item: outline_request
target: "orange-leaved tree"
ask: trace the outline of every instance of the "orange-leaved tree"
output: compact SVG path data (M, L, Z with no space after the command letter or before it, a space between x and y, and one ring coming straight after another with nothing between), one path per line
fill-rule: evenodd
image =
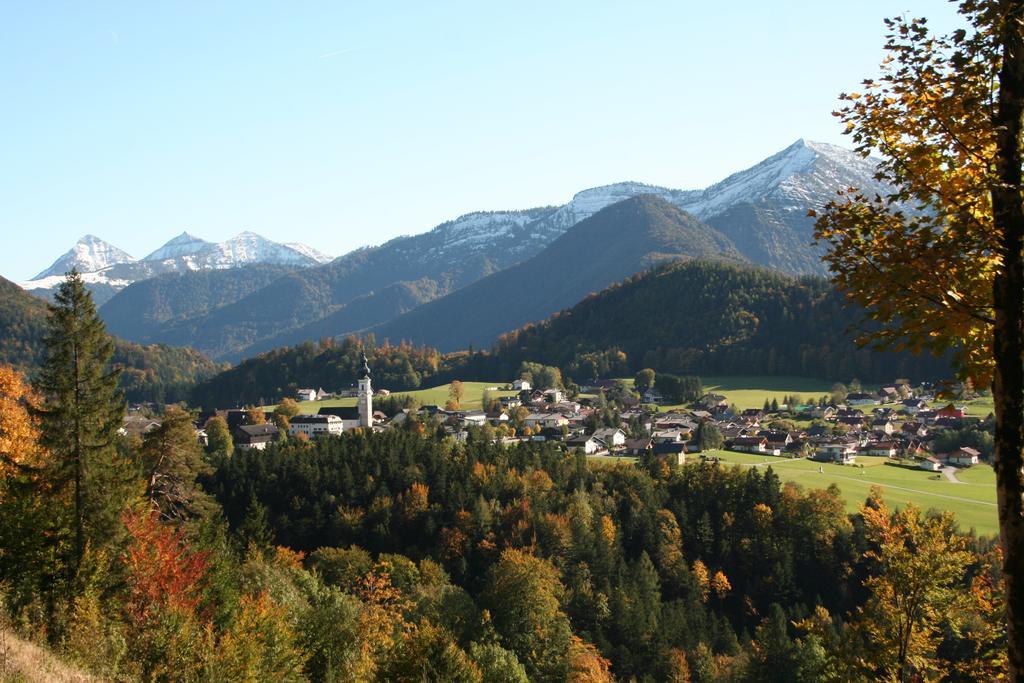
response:
M0 479L5 479L28 469L38 467L42 459L41 450L38 444L39 437L38 422L32 411L39 403L39 398L18 372L8 366L0 366Z
M1024 345L1024 207L1021 143L1024 119L1024 3L1012 0L962 0L959 7L967 26L942 37L929 32L925 19L888 19L889 34L880 78L865 80L863 92L841 95L846 104L838 113L861 154L881 153L877 176L894 186L889 196L866 196L852 189L827 206L817 222L816 236L830 248L825 258L837 284L883 325L867 336L884 346L953 353L961 376L979 386L991 385L995 404L995 464L1011 671L1016 681L1024 670Z

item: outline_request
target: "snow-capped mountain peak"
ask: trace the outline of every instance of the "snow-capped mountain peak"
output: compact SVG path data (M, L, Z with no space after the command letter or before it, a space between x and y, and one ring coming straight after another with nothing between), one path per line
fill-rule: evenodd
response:
M296 247L274 242L251 231L245 231L232 238L217 244L211 244L199 251L184 258L192 269L218 269L234 267L255 263L303 266L315 265L321 261L306 253L310 249L305 247L301 250Z
M185 231L170 240L153 252L146 256L143 260L148 261L162 261L168 259L176 258L198 252L210 245L211 243Z
M80 238L71 249L60 257L49 267L34 277L33 282L52 276L60 276L73 269L83 273L94 272L118 263L130 263L136 260L131 255L93 235L88 234Z
M677 203L680 207L702 220L719 214L731 207L743 203L754 204L768 200L778 202L781 208L791 207L805 212L809 201L816 201L842 187L861 186L874 175L877 160L865 159L854 152L838 146L799 139L788 147L749 168L731 175L694 196L693 200Z

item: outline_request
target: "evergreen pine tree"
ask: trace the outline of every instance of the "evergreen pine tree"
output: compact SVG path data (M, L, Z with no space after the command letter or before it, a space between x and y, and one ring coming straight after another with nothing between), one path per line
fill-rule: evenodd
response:
M70 566L73 573L77 571L87 543L103 546L119 535L119 514L136 490L137 474L134 464L117 454L115 439L125 413L125 401L118 388L119 370L110 368L114 345L79 274L73 270L59 287L49 308L48 329L44 339L45 357L37 384L44 397L41 419L42 441L52 455L51 484L55 493L69 502L68 531L74 538Z
M216 511L216 503L196 482L198 476L211 473L213 469L204 457L202 449L196 437L191 414L178 407L171 406L164 414L161 426L145 435L141 450L143 472L146 482L146 496L153 508L159 511L161 519L178 522L208 515Z

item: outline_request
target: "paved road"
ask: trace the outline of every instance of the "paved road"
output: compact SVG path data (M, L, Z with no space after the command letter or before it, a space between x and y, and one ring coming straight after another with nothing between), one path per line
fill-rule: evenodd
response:
M959 484L963 483L957 477L957 468L952 466L948 466L943 467L942 472L948 481L952 483Z

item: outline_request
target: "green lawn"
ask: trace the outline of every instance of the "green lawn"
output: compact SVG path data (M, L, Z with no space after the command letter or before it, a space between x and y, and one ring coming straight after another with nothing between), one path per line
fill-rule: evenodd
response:
M413 391L403 392L395 392L395 395L408 395L417 399L421 405L437 405L444 406L449 399L450 385L446 384L435 387ZM478 409L482 407L481 400L484 390L490 387L500 387L505 386L506 382L463 382L464 395L460 406L464 409ZM357 403L355 398L343 398L312 402L300 402L300 408L302 412L315 413L320 407L353 406ZM513 391L493 391L494 396L509 396L518 393ZM272 410L274 406L270 406L266 410Z
M990 414L994 413L994 401L990 395L989 397L982 397L972 401L968 401L963 403L966 409L965 411L968 416L975 416L984 419ZM941 405L941 401L936 401L935 405ZM960 406L960 401L955 403Z
M840 486L848 511L856 511L874 485L882 486L889 504L898 507L910 502L924 509L953 510L962 529L974 528L980 534L996 534L998 530L993 469L984 464L961 470L957 476L963 483L948 482L942 474L884 464L887 459L880 457L858 457L857 467L814 462L807 460L789 460L788 456L761 456L723 451L715 451L724 462L747 466L763 467L770 465L784 482L792 481L807 488L825 488L833 483Z
M741 409L763 407L766 400L770 402L775 398L780 404L786 395L795 395L803 402L817 401L821 396L831 392L832 382L797 376L701 376L703 390L724 395L730 404L734 404ZM660 407L663 412L687 407L680 405Z

